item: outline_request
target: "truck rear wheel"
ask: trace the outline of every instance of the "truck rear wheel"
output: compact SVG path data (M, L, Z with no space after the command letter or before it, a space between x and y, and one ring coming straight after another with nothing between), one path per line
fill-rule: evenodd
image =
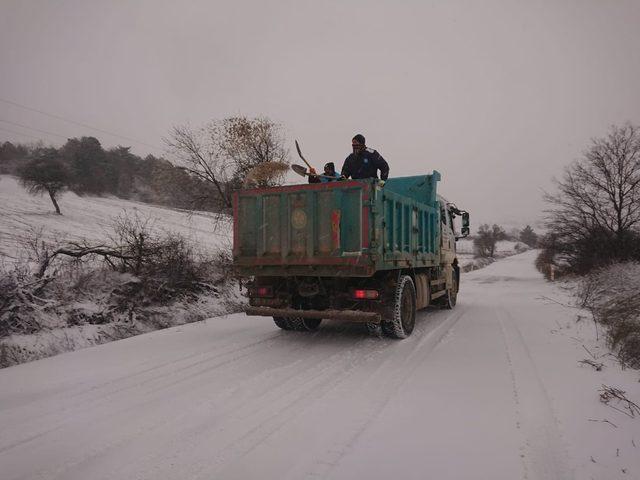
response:
M290 330L292 329L289 323L287 318L283 317L273 317L274 323L280 328L284 330Z
M275 324L280 328L284 330L305 331L312 331L316 330L319 326L322 320L320 319L313 319L298 317L273 317Z
M394 294L394 300L390 318L383 319L382 324L382 329L385 334L393 338L403 339L411 335L415 325L416 307L416 293L414 283L410 276L406 275L402 275L399 279Z

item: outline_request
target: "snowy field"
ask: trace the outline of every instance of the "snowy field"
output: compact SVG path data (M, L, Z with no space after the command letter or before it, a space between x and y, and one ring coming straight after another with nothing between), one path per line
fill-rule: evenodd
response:
M640 404L639 371L622 370L595 338L593 324L583 312L557 304L571 301L565 290L544 281L533 265L535 250L506 258L463 277L458 305L453 311L431 310L420 312L414 334L404 341L370 338L362 327L329 322L314 333L279 331L269 319L233 315L177 327L0 370L0 469L2 479L317 479L565 479L640 479L640 418L625 415L622 404L600 402L599 391L603 384L623 389L629 398ZM579 362L592 355L605 364L601 372Z
M114 197L81 197L71 192L64 193L59 202L63 215L57 215L48 196L33 196L28 194L12 176L0 175L0 258L15 259L27 240L35 234L42 231L42 238L51 241L63 241L87 239L100 243L106 241L111 234L114 220L121 215L137 215L142 219L149 219L151 228L179 233L191 240L202 248L212 250L222 245L226 246L230 245L230 225L223 225L214 232L217 217L213 214L205 212L197 212L190 214L185 211L119 199Z

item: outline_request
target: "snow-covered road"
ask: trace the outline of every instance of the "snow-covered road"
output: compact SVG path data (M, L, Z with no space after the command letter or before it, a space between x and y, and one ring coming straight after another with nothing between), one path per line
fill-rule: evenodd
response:
M597 389L604 380L631 383L638 373L618 372L613 364L601 373L577 364L585 355L580 334L589 337L590 325L575 326L576 312L541 298L562 295L554 286L544 282L532 266L535 252L526 252L464 276L458 307L452 311L422 311L412 337L403 341L369 338L362 327L329 322L313 334L279 331L269 319L235 315L169 329L10 368L0 371L0 479L300 479L304 478L361 479L491 479L640 478L640 419L627 418L598 401ZM640 397L638 381L628 396Z

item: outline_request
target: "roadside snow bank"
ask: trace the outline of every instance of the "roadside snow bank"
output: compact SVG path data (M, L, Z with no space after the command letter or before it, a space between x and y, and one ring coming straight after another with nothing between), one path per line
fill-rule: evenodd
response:
M92 262L75 268L66 268L52 276L38 279L30 275L20 276L14 271L0 270L0 368L22 363L155 330L197 321L239 310L242 301L237 283L230 281L225 271L211 266L206 274L206 282L200 281L181 288L167 288L166 280L159 276L143 277L108 270Z
M590 310L595 320L606 328L608 342L623 363L634 368L640 368L640 263L629 262L616 264L606 267L584 277L579 283L577 294L582 306Z

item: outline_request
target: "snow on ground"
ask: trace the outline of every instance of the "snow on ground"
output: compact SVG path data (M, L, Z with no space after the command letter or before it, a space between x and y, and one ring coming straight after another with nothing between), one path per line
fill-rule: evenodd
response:
M598 400L602 383L623 389L630 399L640 402L639 372L620 369L595 339L592 322L584 318L577 322L579 311L559 305L569 301L567 292L544 281L533 265L535 250L500 261L464 276L458 305L453 311L431 310L419 313L415 332L404 341L370 338L361 326L329 322L314 333L279 331L269 319L232 315L164 330L0 370L0 468L3 480L43 478L48 479L249 479L356 478L379 479L640 479L640 418L631 418ZM588 350L606 364L601 372L578 362L589 357Z
M499 257L508 256L517 253L522 253L522 249L529 248L521 242L509 240L503 240L496 242L495 254ZM466 255L474 255L474 250L473 239L468 238L464 238L457 241L456 244L457 252Z
M109 197L79 196L71 192L64 193L59 202L63 215L57 215L48 196L31 196L18 183L14 177L7 175L0 175L0 258L5 257L11 259L16 258L26 239L41 230L45 239L59 241L87 239L98 242L105 242L111 234L114 220L123 214L132 215L136 214L142 219L150 219L152 228L179 233L203 248L211 250L223 245L230 245L230 225L225 225L214 231L216 217L213 213L197 212L190 214L186 211Z

